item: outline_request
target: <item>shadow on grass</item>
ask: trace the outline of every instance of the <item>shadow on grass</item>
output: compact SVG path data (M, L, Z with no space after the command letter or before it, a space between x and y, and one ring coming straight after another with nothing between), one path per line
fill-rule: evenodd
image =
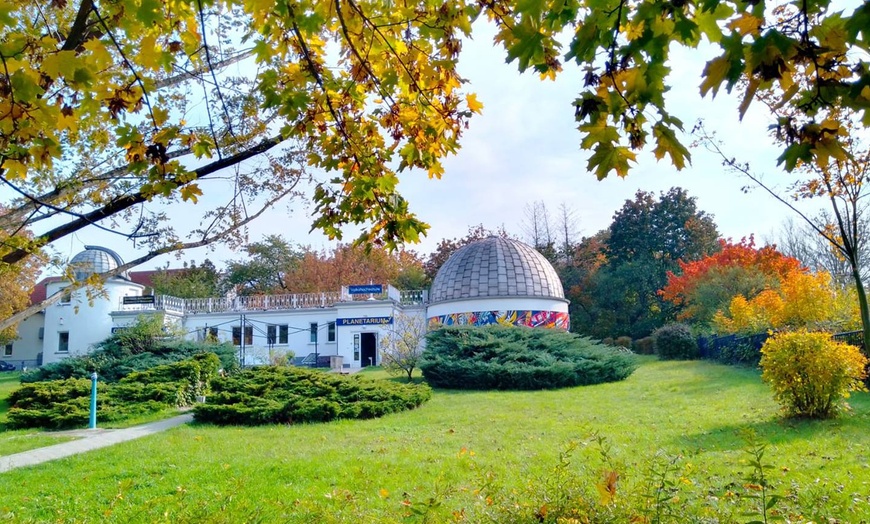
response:
M843 413L837 417L828 419L787 418L779 413L772 413L768 419L751 422L722 425L703 432L677 437L676 444L685 448L709 451L737 451L745 448L748 434L754 434L761 441L771 445L786 445L798 442L808 442L829 437L833 434L838 434L848 439L863 439L866 434L866 429L870 423L870 398L865 394L861 398L852 403L852 411Z

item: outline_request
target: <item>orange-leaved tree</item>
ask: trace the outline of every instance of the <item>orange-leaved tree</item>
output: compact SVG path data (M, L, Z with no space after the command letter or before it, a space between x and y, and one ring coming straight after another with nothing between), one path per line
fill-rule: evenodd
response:
M659 292L663 298L683 308L679 315L679 319L690 321L702 327L708 327L717 311L727 308L732 299L737 296L752 298L767 289L779 287L780 282L793 272L800 270L800 262L777 251L775 246L755 247L754 237L750 236L735 243L729 240L720 240L721 250L699 260L690 262L679 261L679 274L669 271L667 285Z

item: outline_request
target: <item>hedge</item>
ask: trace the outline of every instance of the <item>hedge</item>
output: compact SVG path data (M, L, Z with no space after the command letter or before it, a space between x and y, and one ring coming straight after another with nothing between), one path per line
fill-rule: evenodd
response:
M546 389L596 384L621 380L629 376L637 366L636 360L631 352L620 348L614 348L577 335L557 330L502 326L479 327L446 327L430 332L427 336L427 348L423 354L420 365L425 379L433 387L460 389L517 389L521 390Z
M212 381L212 393L205 404L195 405L194 412L196 421L228 425L288 424L306 422L323 422L338 419L350 419L371 418L415 408L431 398L431 390L425 385L400 384L390 381L375 381L356 376L344 376L304 368L258 367Z
M116 422L132 417L191 405L197 396L207 395L209 382L215 377L221 362L215 354L203 353L184 361L157 367L149 371L132 374L115 383L98 382L97 419L103 422ZM89 421L90 411L91 379L71 378L62 380L37 382L25 384L10 394L8 401L11 406L7 414L7 425L11 428L38 428L61 429L85 426Z

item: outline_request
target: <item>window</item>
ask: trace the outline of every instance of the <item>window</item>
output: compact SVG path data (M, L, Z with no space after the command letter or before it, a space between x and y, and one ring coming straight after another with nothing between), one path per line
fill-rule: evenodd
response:
M232 326L232 336L233 344L239 346L242 344L241 336L242 330L241 326ZM253 345L253 326L244 326L244 341L245 345Z
M64 292L60 300L61 305L62 304L67 304L71 303L71 292L65 291Z
M281 325L267 325L267 344L271 345L278 344L288 344L288 325L285 324Z
M336 340L336 323L334 322L329 322L328 325L328 342L335 342Z
M311 323L310 324L310 341L311 343L315 343L317 342L318 334L318 324L313 322Z
M58 347L57 351L60 353L68 353L69 349L69 332L59 332Z
M9 343L5 345L4 352L4 356L9 357L7 356L12 356L13 350L13 343Z

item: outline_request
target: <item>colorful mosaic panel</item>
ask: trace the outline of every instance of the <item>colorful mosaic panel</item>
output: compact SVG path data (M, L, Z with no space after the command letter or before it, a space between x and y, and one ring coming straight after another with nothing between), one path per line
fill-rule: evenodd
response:
M467 325L479 326L493 324L554 328L568 330L569 326L569 314L564 312L546 311L512 310L508 311L491 311L456 313L429 318L429 328L436 328L442 326Z

